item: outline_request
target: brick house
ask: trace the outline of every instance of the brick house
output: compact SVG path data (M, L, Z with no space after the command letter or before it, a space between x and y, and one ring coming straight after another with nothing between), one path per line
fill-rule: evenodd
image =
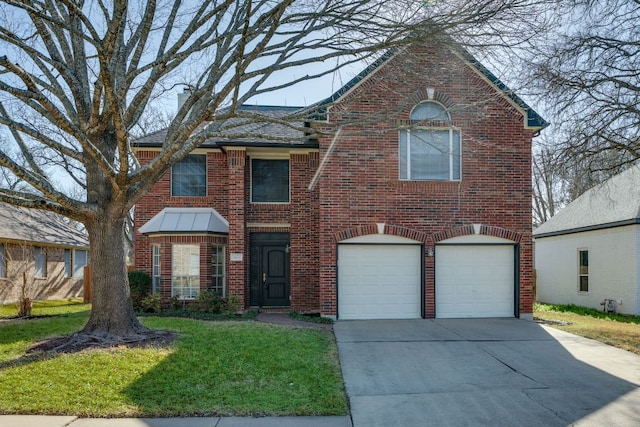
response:
M279 309L322 314L342 319L448 317L532 317L531 168L531 140L547 123L463 49L416 45L385 55L325 101L314 106L315 113L293 107L243 106L243 113L274 118L304 113L297 129L274 122L251 124L235 118L227 122L235 134L249 133L255 136L243 138L224 137L209 139L165 175L135 208L135 266L152 274L155 288L166 300L172 296L190 299L204 288L239 297L246 308ZM135 145L141 164L152 159L164 140L163 131L138 140Z
M60 299L82 296L84 280L84 267L88 262L88 254L89 244L87 235L54 215L43 211L23 208L0 202L0 303L15 302L23 295L33 300Z

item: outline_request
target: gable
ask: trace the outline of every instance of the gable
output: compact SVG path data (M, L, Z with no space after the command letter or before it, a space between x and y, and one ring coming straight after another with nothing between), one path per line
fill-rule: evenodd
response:
M448 46L440 49L432 47L418 46L413 45L402 49L396 49L388 51L328 98L317 104L320 114L314 118L318 119L327 120L333 105L354 96L359 91L368 92L375 83L371 84L370 80L387 67L394 67L394 63L407 64L418 64L422 62L421 54L432 54L440 52L451 57L451 65L455 62L479 76L490 87L494 95L503 99L522 116L524 128L538 131L549 125L533 108L528 105L467 51L460 46ZM414 98L414 104L426 99L434 99L435 94L438 86L445 86L450 83L441 80L431 85L422 87L422 95ZM413 73L428 81L430 76L420 74L420 69L402 71L402 66L394 70L395 78L402 82ZM457 70L450 74L450 78L461 73L461 69L456 66Z

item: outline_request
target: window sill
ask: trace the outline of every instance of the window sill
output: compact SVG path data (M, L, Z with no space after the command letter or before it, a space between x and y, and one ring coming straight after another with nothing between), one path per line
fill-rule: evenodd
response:
M455 193L461 190L463 186L463 181L438 181L398 180L395 185L398 190L410 192L436 192Z

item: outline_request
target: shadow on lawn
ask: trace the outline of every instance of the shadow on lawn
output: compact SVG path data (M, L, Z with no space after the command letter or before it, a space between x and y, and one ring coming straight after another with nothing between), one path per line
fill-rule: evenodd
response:
M296 415L345 415L348 411L341 378L336 359L332 360L328 349L333 341L333 334L323 330L294 328L251 322L221 322L209 325L206 333L181 330L180 337L175 343L175 351L153 368L123 390L130 400L147 416L233 416Z

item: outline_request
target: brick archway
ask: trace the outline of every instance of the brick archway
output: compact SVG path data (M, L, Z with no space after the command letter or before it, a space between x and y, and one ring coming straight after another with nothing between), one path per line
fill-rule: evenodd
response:
M495 226L491 226L482 224L470 224L463 226L453 227L433 234L433 241L436 243L451 238L470 235L482 235L506 239L518 243L520 243L523 237L521 234L511 230Z
M355 227L338 232L333 235L335 241L338 242L351 238L374 234L381 234L397 236L421 242L426 243L428 235L425 233L405 227L386 224L380 224L382 229L382 234L378 223L373 223Z

